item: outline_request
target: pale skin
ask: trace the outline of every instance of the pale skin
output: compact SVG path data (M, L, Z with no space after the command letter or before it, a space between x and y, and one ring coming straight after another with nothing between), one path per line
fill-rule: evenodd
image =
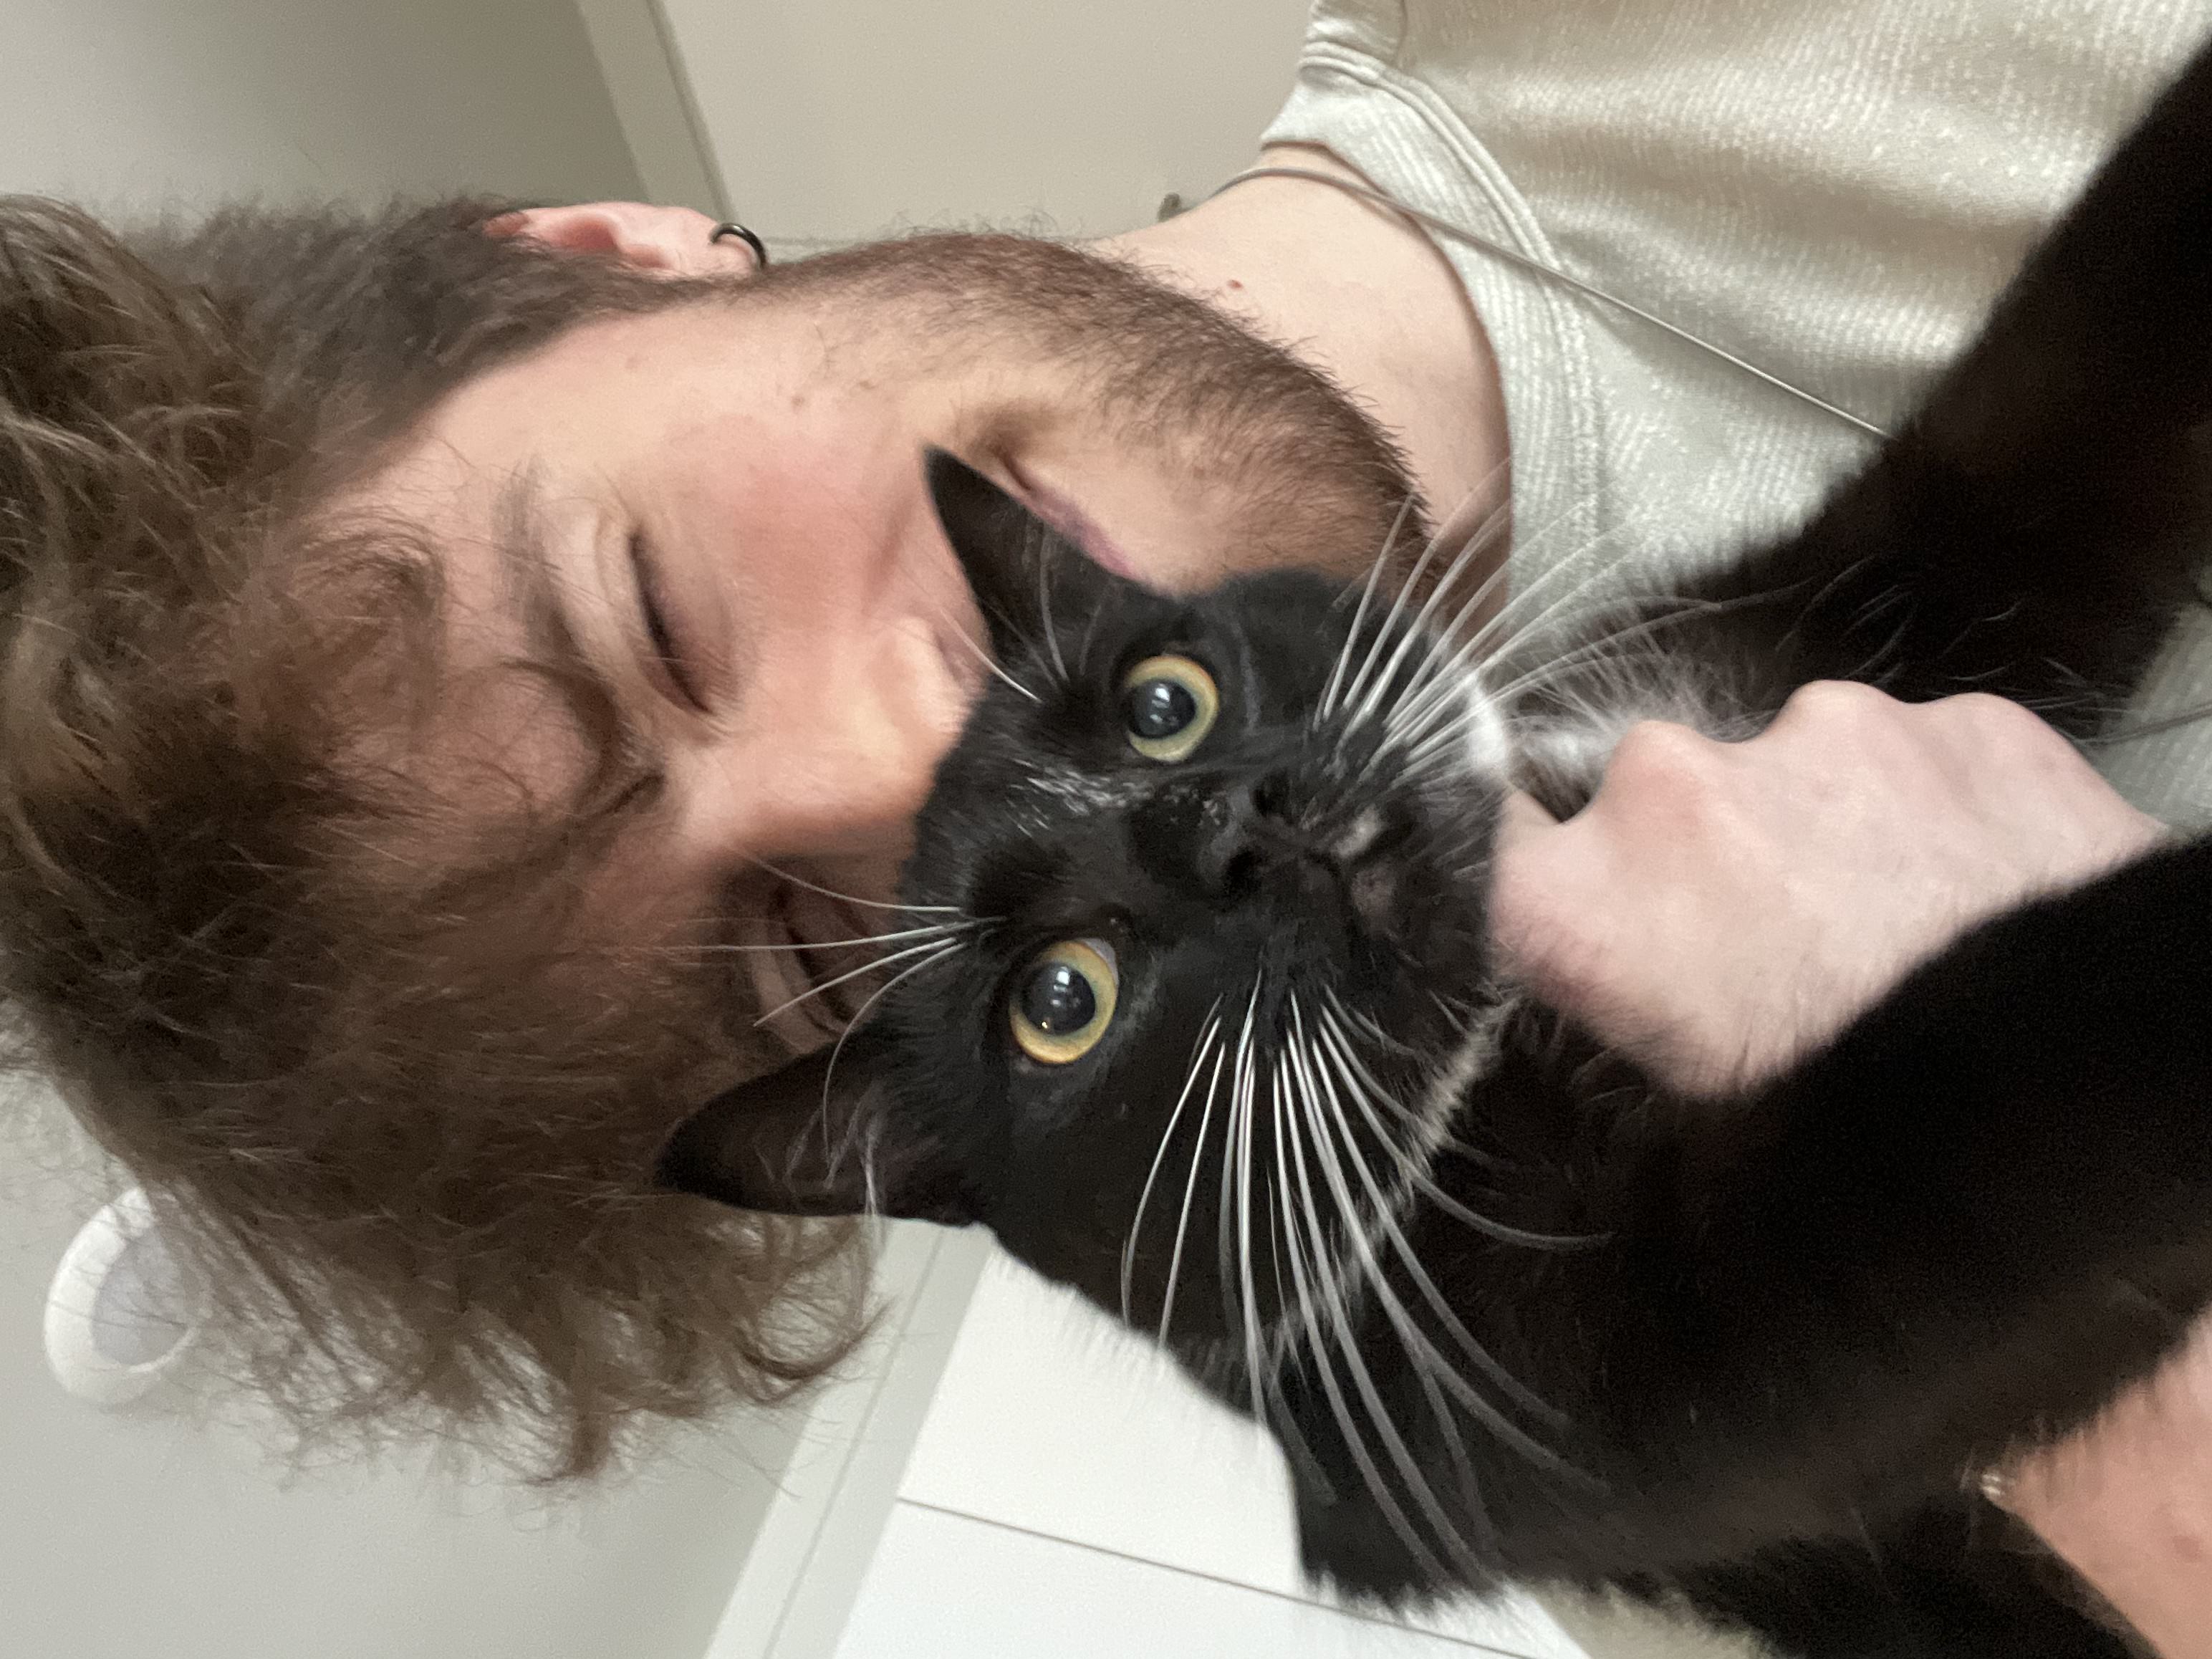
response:
M652 873L623 896L649 931L763 861L860 897L887 897L910 818L983 671L958 638L975 632L972 603L928 511L913 455L1011 430L1001 478L1130 574L1172 587L1215 580L1238 563L1236 515L1086 426L1079 401L1011 361L936 359L856 318L757 319L740 338L714 313L682 311L591 325L463 389L367 495L425 522L445 547L463 652L494 656L516 645L511 571L495 553L500 492L524 471L536 478L571 618L668 757L672 802L629 866ZM1657 725L1631 732L1593 805L1563 825L1522 801L1508 815L1497 883L1497 937L1519 971L1689 1090L1712 1091L1760 1075L1841 1025L1904 970L1970 923L2029 894L2082 882L2160 836L2039 721L1987 697L1907 708L1858 688L1814 688L1764 736L1733 747ZM1455 519L1504 507L1509 459L1498 377L1482 326L1434 246L1394 216L1315 183L1255 180L1178 218L1103 245L1279 341L1331 374L1401 443L1426 500ZM2203 1342L2092 1432L2019 1468L2007 1500L2171 1659L2212 1659L2212 1343ZM746 271L751 252L682 210L602 204L521 214L501 229L673 272ZM696 678L744 682L746 696L690 697L641 650L626 548L641 529L653 538L656 578L678 602ZM791 901L822 938L854 919L799 890ZM1262 160L1338 169L1324 154L1284 148ZM748 619L740 654L715 621L736 609ZM792 981L763 958L763 994L778 1001ZM531 725L520 708L498 722L507 744Z

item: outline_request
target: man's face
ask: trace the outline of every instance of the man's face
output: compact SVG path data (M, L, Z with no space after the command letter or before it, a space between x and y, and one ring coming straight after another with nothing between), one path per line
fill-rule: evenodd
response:
M618 836L608 871L638 927L725 905L733 881L765 864L867 900L888 897L912 817L986 668L975 608L923 488L923 446L943 446L989 472L1103 562L1163 586L1201 586L1237 569L1295 562L1358 570L1375 552L1411 489L1384 443L1330 388L1201 307L1103 260L1045 245L961 237L894 245L738 283L726 298L582 325L538 352L487 374L444 401L356 505L397 513L425 531L444 562L453 672L551 653L598 680L653 757L661 785ZM586 763L582 739L539 698L515 694L470 705L478 738L511 771L556 790ZM781 896L781 932L806 940L878 931L864 913L819 902L802 890Z

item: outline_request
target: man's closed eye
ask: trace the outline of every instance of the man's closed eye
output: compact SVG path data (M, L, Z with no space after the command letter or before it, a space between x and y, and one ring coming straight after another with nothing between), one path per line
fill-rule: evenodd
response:
M663 690L691 712L705 714L708 708L689 668L678 629L672 625L651 554L641 535L633 534L629 539L629 551L645 637L650 647L649 671Z

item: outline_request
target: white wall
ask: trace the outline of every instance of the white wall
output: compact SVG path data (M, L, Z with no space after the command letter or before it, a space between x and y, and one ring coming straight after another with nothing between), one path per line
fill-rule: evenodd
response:
M848 240L896 228L973 222L1088 236L1151 222L1165 192L1200 195L1251 160L1258 135L1288 94L1304 18L1301 0L661 0L670 38L680 51L701 125L713 149L732 211L775 240Z
M58 194L104 205L161 204L249 192L280 198L307 194L375 199L391 193L479 189L532 198L634 195L638 180L581 23L568 0L0 0L0 190Z
M125 1412L103 1412L64 1395L46 1370L38 1338L46 1285L62 1247L94 1204L90 1180L42 1169L11 1134L0 1175L0 1650L16 1659L696 1659L705 1650L788 1451L775 1424L689 1438L631 1481L577 1498L426 1474L420 1455L384 1468L329 1463L294 1474L270 1455L276 1439L242 1402L208 1387L163 1392Z

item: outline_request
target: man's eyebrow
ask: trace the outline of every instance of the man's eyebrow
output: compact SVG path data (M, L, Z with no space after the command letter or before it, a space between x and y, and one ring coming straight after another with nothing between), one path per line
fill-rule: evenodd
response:
M501 587L522 626L521 659L559 687L592 750L592 777L605 780L624 769L658 772L655 758L629 712L624 699L571 627L556 562L550 556L540 472L534 466L521 469L501 488L493 505L494 538Z

